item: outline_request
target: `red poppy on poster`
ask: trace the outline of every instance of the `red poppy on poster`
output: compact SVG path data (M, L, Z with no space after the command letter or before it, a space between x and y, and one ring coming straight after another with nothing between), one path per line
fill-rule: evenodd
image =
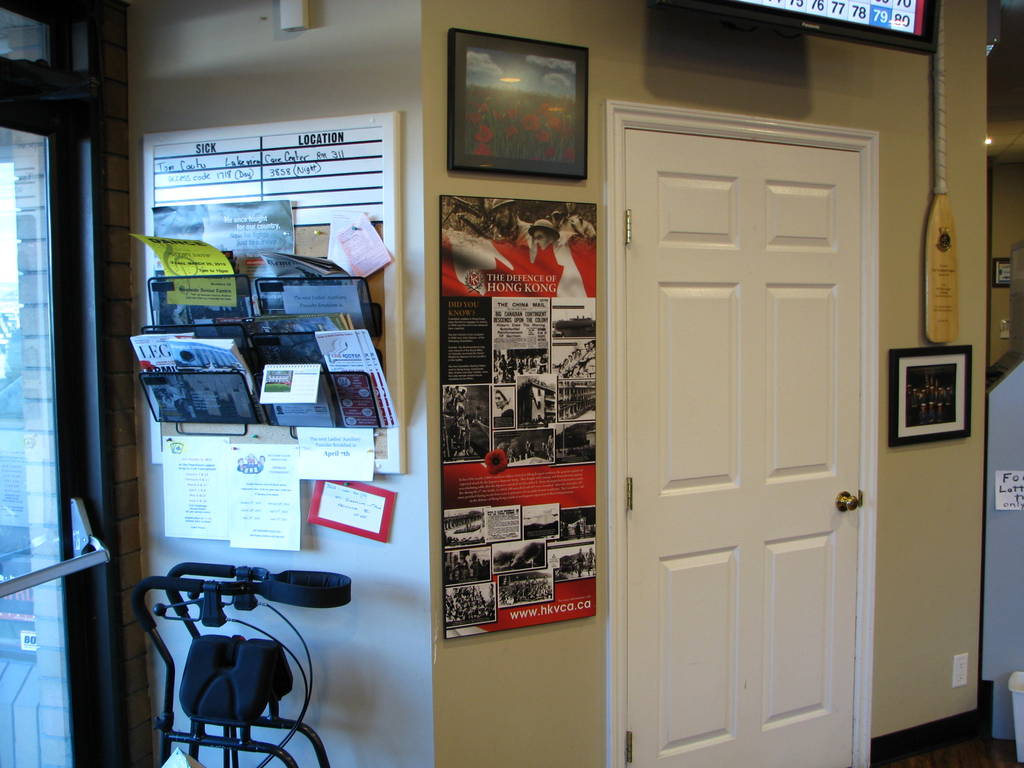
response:
M596 208L594 204L446 196L441 198L442 514L445 636L455 637L592 616L596 613L596 293Z

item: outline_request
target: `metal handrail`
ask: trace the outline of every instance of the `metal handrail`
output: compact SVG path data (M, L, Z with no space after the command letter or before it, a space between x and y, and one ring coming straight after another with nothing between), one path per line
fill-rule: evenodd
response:
M73 515L77 514L87 537L87 542L82 548L82 553L69 559L33 571L24 575L0 582L0 598L100 565L108 563L111 558L108 548L93 534L84 501L80 498L75 497L70 500Z

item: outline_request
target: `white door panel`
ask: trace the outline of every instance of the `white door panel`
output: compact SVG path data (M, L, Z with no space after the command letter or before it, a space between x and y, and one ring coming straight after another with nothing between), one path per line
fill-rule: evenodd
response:
M626 203L632 212L633 241L626 254L627 464L635 495L628 527L627 715L636 765L681 768L760 766L842 768L851 764L857 548L856 516L838 513L833 500L840 490L857 491L860 471L860 324L861 230L859 156L853 152L629 129L626 136Z

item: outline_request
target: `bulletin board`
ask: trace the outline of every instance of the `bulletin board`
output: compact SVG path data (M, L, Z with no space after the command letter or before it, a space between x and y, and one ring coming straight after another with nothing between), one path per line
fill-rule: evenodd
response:
M326 256L328 224L335 211L365 212L375 225L395 261L371 279L373 300L382 304L384 368L390 390L400 415L398 428L376 430L376 472L403 473L405 447L402 336L401 243L398 176L399 117L396 112L147 134L143 141L145 233L153 232L153 208L157 206L280 200L291 200L295 227L296 252L301 255ZM287 442L294 440L287 427L261 427L265 440ZM157 262L146 250L146 277L153 275ZM159 430L154 430L153 461L160 462Z

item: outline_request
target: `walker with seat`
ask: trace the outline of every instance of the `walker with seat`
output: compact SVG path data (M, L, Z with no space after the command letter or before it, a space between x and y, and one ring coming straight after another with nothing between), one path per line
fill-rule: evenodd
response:
M167 575L146 577L133 589L131 600L134 615L151 640L166 668L162 711L155 717L155 728L160 731L161 764L169 759L173 743L186 744L191 757L198 758L200 746L223 750L223 768L238 768L240 752L266 754L261 767L276 758L288 768L299 768L295 760L284 748L297 731L311 743L320 768L331 768L326 752L316 732L303 721L311 696L312 666L308 648L293 624L269 602L316 608L338 607L350 602L351 579L341 574L309 571L286 571L274 574L263 568L202 563L181 563L171 568ZM178 690L179 702L191 725L188 731L174 730L175 663L160 635L155 617L182 622L192 639ZM270 608L295 632L305 650L306 668L289 648L261 628L226 613L224 608L250 612L260 605ZM302 709L295 719L280 718L279 702L292 688L293 679L288 660L289 655L300 672L305 691ZM266 636L255 638L201 633L197 625L217 629L231 621ZM252 739L252 727L282 730L287 732L277 744ZM150 590L164 590L168 602L147 607L146 596ZM219 735L206 732L210 725L223 729Z

